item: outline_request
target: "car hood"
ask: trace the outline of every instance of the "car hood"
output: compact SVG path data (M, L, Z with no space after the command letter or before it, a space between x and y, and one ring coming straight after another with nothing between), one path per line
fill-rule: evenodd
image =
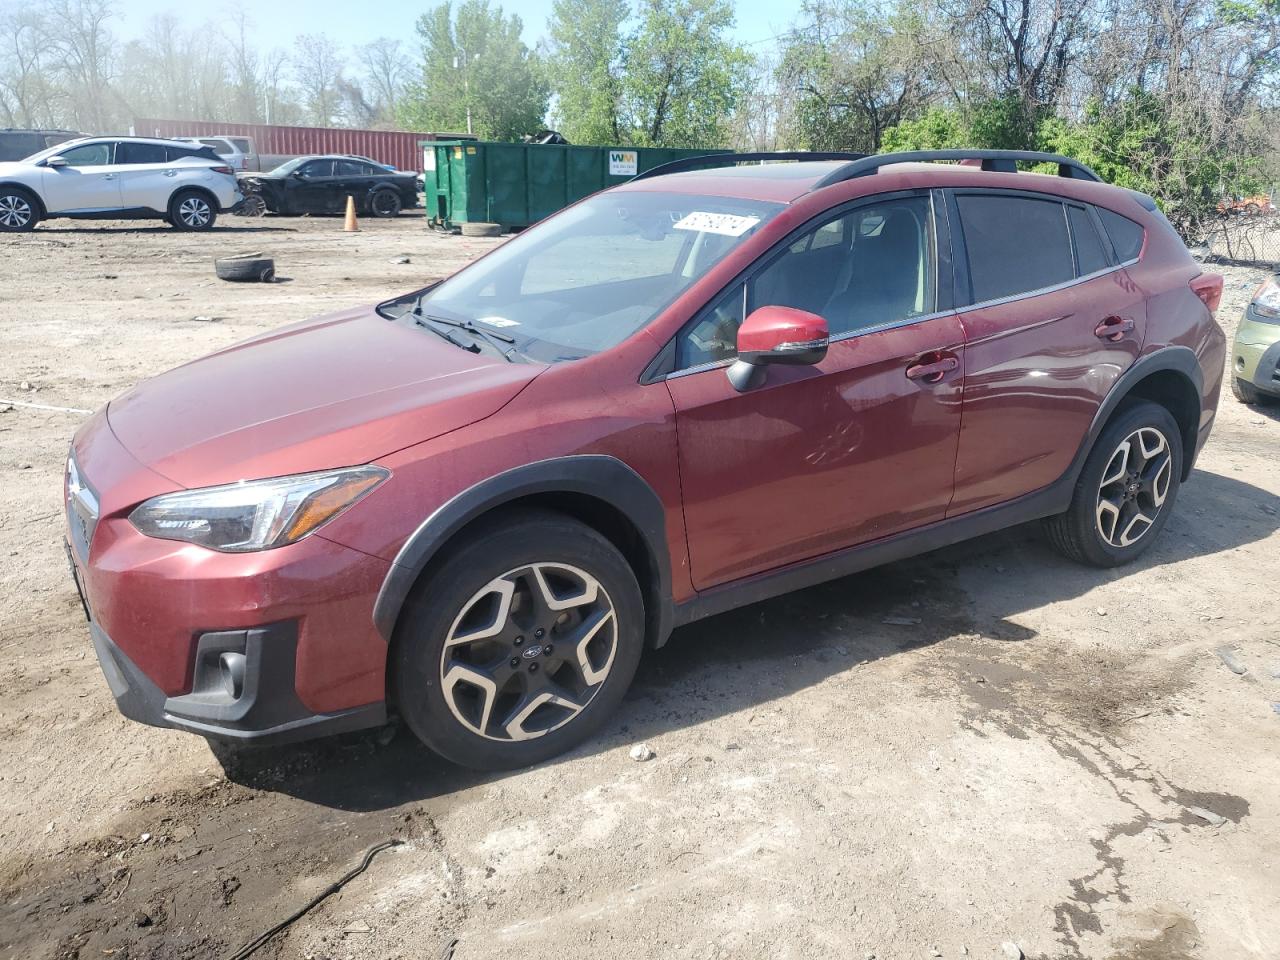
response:
M369 309L360 309L297 324L219 351L142 383L109 403L106 420L122 445L144 465L183 487L203 486L359 464L474 423L497 412L546 366L505 362L487 354L473 354L424 331L385 320Z

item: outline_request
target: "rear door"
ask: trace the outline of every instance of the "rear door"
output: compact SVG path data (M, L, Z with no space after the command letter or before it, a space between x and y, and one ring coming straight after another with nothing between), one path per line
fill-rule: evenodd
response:
M949 210L959 226L954 231L959 302L971 304L960 314L965 336L966 372L954 501L947 515L955 515L1010 500L1049 485L1066 472L1109 389L1140 353L1146 316L1143 297L1119 262L1092 206L1024 191L966 189L949 192Z
M117 143L108 140L70 147L59 154L66 162L65 166L45 168L42 178L44 202L50 213L93 212L116 210L122 206L119 169L113 162Z
M373 183L372 168L360 161L344 159L334 160L334 180L335 188L332 199L334 213L345 209L346 197L351 196L356 199L358 205L363 204L363 199Z
M743 282L736 283L694 318L676 340L676 370L665 379L675 405L681 481L694 586L703 589L940 520L951 498L963 376L963 337L958 317L937 301L937 250L950 248L937 238L930 193L906 193L859 200L788 240ZM728 381L725 367L733 359L736 331L747 312L770 303L795 307L823 315L832 337L827 357L817 366L772 366L762 387L739 394Z
M142 143L123 141L117 145L116 164L119 169L119 179L121 187L121 204L126 208L146 208L161 212L166 211L170 197L176 185L177 165L170 162L168 148L162 144Z

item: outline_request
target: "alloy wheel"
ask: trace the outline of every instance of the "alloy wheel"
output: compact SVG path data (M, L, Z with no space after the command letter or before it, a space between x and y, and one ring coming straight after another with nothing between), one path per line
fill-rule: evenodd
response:
M577 717L597 694L610 673L618 646L618 626L611 598L599 581L582 569L563 563L539 562L516 568L490 581L465 603L452 623L441 656L440 679L443 696L454 717L471 732L493 741L524 741L548 734Z
M374 194L372 200L372 204L375 215L380 216L389 216L394 212L398 212L398 198L392 193L388 191L381 191Z
M179 218L187 226L193 228L200 228L206 226L211 218L211 209L208 202L198 197L188 197L181 202L178 211Z
M23 196L16 194L7 194L0 197L0 225L10 228L18 228L25 227L31 221L33 213L31 205Z
M1108 460L1100 482L1096 512L1097 531L1104 541L1114 547L1121 548L1134 544L1151 530L1167 497L1172 477L1172 453L1168 440L1160 430L1147 426L1134 431L1121 442Z

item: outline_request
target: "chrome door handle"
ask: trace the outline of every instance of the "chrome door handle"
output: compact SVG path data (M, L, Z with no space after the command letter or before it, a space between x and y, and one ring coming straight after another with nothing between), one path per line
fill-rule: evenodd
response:
M935 384L941 382L946 375L959 367L959 358L949 354L934 354L925 356L906 368L906 375L908 379L921 380L926 383Z
M108 173L103 175L103 180L113 180L116 178L115 174Z
M1094 332L1095 336L1101 339L1113 342L1119 342L1124 338L1125 334L1133 332L1135 325L1134 321L1127 317L1111 316L1106 318L1096 326Z
M164 170L164 175L167 177L172 177L176 176L177 170Z

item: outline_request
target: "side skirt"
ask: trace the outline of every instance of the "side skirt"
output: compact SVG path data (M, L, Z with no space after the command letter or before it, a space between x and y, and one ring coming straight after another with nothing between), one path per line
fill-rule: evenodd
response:
M925 527L850 548L774 571L714 587L675 607L674 626L681 626L743 606L921 554L989 533L1064 512L1069 506L1077 471L1072 471L1048 487L1013 501L936 522Z

